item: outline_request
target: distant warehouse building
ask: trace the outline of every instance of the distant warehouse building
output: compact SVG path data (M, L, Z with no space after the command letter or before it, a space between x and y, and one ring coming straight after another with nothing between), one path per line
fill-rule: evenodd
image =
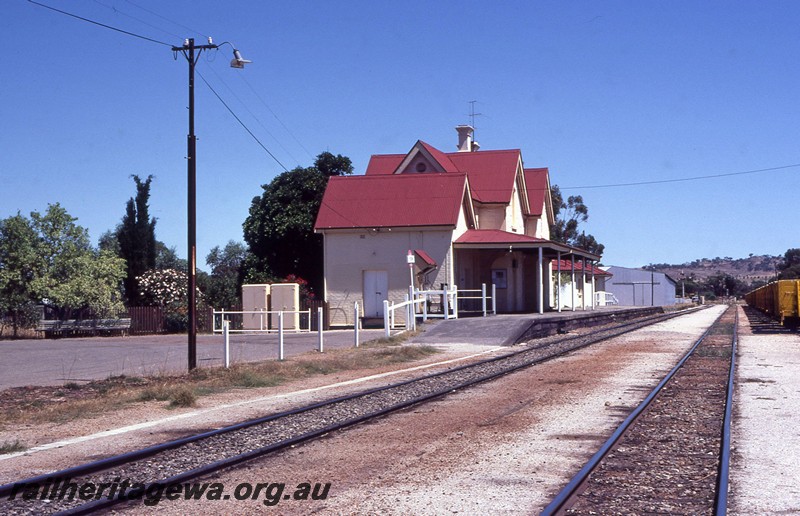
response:
M600 289L613 294L620 306L661 306L672 305L676 303L676 282L664 273L614 266L600 268L611 274L611 277L604 278L604 285L599 285Z

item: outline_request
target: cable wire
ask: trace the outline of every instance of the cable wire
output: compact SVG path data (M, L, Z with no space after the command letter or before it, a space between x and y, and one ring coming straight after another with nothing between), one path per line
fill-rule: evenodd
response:
M208 67L216 77L228 90L234 97L255 120L267 134L274 140L287 155L300 166L300 162L292 154L264 124L260 120L256 115L248 106L245 102L243 102L235 92L224 80L213 67ZM243 74L236 74L241 77Z
M171 44L131 32L108 25L61 10L33 0L28 0L28 2L77 19L83 21L105 28L115 31L141 39L173 48Z
M716 174L683 178L668 179L636 182L599 185L591 185L577 186L561 187L560 190L573 189L589 189L608 188L657 184L681 182L742 175L773 171L786 169L800 167L800 164L787 165L739 172Z
M275 162L279 164L284 171L288 172L288 170L272 153L234 112L216 91L200 72L196 71L197 74L217 98L226 108L229 112L251 136L267 153Z

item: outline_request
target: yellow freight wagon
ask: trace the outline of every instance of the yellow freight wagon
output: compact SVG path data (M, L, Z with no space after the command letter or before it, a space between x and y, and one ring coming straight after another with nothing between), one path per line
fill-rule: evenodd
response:
M789 326L797 326L800 321L800 314L798 310L800 306L800 280L779 280L754 290L745 295L746 302L751 306L777 319L783 324Z

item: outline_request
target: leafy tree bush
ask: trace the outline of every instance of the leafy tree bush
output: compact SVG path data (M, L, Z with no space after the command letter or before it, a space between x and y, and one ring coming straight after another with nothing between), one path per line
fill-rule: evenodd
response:
M556 222L550 227L551 240L576 247L597 255L602 255L604 248L592 235L579 230L580 224L588 221L588 209L581 196L569 196L565 201L557 185L552 185L551 190L552 204Z
M29 322L32 305L44 303L56 311L60 318L77 311L88 312L88 316L101 317L116 314L121 308L120 284L124 274L124 262L109 251L93 249L89 242L87 230L76 224L76 219L70 216L65 209L57 203L48 206L46 213L32 212L30 219L18 214L0 222L0 309L12 319L12 323L18 326L22 316Z
M780 267L780 271L778 275L778 279L793 279L800 278L800 248L789 248L784 255L783 262Z
M312 289L321 288L323 280L323 260L322 237L314 233L313 228L328 178L335 175L351 174L353 169L350 159L343 156L324 152L317 156L314 166L305 168L299 167L279 175L268 184L262 185L264 191L261 196L253 199L249 214L243 225L245 241L248 245L249 254L244 262L246 282L262 281L270 277L283 277L294 274L307 279Z

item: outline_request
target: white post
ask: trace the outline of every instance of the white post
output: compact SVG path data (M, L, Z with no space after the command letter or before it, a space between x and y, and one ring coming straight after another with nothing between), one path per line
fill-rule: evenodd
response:
M318 320L318 350L321 354L323 351L323 328L324 324L323 315L323 308L319 306L317 310ZM310 317L309 320L310 322Z
M354 302L354 344L356 348L359 347L359 306L358 302Z
M223 319L222 324L222 328L224 339L224 366L227 370L230 366L230 354L229 331L229 326L230 322Z
M413 285L409 287L409 298L411 302L409 306L409 312L411 319L411 331L416 331L416 306L415 304L416 298Z
M442 291L443 307L444 319L447 320L449 319L449 299L448 292L446 288L445 287Z
M571 302L572 312L576 311L576 302L575 298L576 294L575 269L575 258L573 253L571 256L572 263L571 280L571 284L572 298Z
M453 296L453 300L452 304L453 308L453 312L454 318L458 319L458 305L457 286L453 284L452 290Z
M409 295L405 293L405 298L406 318L405 329L410 331L411 325L410 308L409 299Z
M586 260L584 256L583 260L582 273L581 278L582 276L582 289L583 293L582 300L582 310L585 311L586 309L586 299L587 295L586 288Z
M594 269L594 264L590 262L591 268L592 266L591 272L591 276L592 298L592 302L591 307L593 311L596 307L596 287Z
M487 317L487 309L486 288L486 284L482 283L481 289L482 305L482 309L483 317Z
M388 300L383 300L384 327L385 333L385 338L389 338L391 335L390 316L389 311L389 304Z
M423 291L424 293L422 294L423 300L422 306L423 314L423 322L427 322L428 318L427 303L427 292Z
M278 311L278 322L279 344L279 348L278 359L283 362L284 359L284 322L283 318L284 314L283 311Z
M543 315L544 311L544 284L543 277L544 279L543 259L543 248L539 246L538 251L538 256L537 277L538 285L537 291L538 313Z
M496 284L492 283L492 311L493 315L497 315L496 308Z
M561 280L561 253L562 252L558 251L557 260L557 281L558 285L557 294L557 311L560 313L562 309L561 291L562 287Z

